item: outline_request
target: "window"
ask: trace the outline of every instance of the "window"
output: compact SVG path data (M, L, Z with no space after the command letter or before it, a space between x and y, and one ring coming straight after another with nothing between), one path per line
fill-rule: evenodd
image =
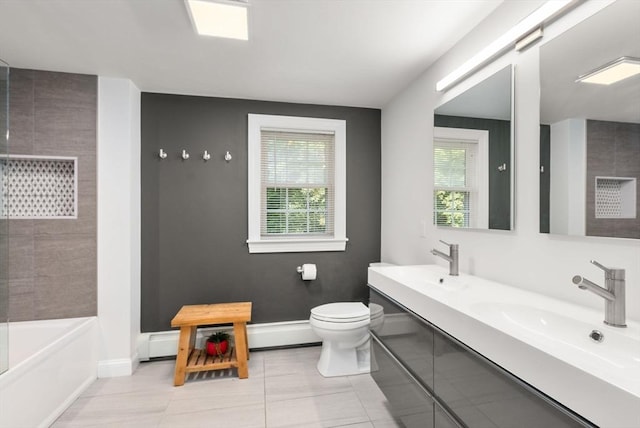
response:
M344 251L346 243L346 122L342 120L307 118L250 114L248 120L249 178L249 237L247 241L250 253L321 251Z
M434 225L467 228L480 228L488 226L488 208L487 161L488 131L451 128L436 128L434 135Z

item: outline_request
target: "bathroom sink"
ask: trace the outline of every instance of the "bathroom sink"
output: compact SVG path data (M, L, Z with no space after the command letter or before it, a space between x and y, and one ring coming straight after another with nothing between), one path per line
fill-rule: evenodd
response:
M640 323L627 318L627 328L616 328L603 323L604 315L602 310L585 307L548 296L463 273L458 276L448 276L448 268L438 265L369 267L368 282L372 288L393 300L516 376L599 426L611 426L640 427L640 415L637 411L640 406ZM591 334L595 329L603 334L602 342L596 341L598 334ZM609 397L606 407L601 406L602 395Z
M453 276L449 275L447 269L429 265L418 265L414 266L395 266L383 268L389 271L393 271L396 280L404 283L418 289L425 287L436 287L443 290L450 291L460 290L468 287L468 281L462 276Z
M608 326L602 323L594 322L586 322L554 312L521 304L508 303L482 302L470 305L470 313L489 323L496 323L502 325L504 330L510 332L527 341L540 341L552 344L557 353L569 355L573 358L582 358L585 365L591 364L596 365L598 370L607 370L611 374L619 372L626 377L631 376L640 381L640 341L637 337L633 337L627 330ZM602 340L598 341L591 338L590 333L595 330L602 333Z

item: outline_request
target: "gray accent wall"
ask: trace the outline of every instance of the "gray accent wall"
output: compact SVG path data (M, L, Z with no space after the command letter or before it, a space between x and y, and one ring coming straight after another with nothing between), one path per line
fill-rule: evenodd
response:
M298 104L219 98L142 93L142 150L141 157L142 217L141 328L143 332L170 330L170 321L182 305L240 301L253 301L253 323L259 323L307 319L311 308L320 304L337 301L366 301L368 297L367 280L367 264L380 260L381 195L381 111L376 109ZM249 254L247 244L247 117L249 113L344 119L347 123L347 236L349 240L345 252ZM304 263L315 263L318 268L318 280L304 282L295 268ZM205 149L212 155L207 163L201 158ZM184 148L191 158L183 161L179 155ZM169 154L163 161L157 154L161 148ZM234 156L229 163L223 159L227 150Z
M97 309L96 135L97 117L97 77L92 75L73 74L12 68L10 78L10 130L9 153L14 155L73 156L78 158L78 219L9 219L9 317L11 321L37 320L89 316L96 315Z
M640 184L640 124L603 121L587 120L587 168L586 199L587 210L586 215L586 236L601 236L640 239ZM595 176L635 177L637 181L636 194L636 219L625 219L595 218Z

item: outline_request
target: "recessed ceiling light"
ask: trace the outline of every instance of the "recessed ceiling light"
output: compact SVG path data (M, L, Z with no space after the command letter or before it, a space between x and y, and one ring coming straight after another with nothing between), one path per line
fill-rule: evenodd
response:
M629 57L621 57L594 70L577 78L576 82L591 83L605 85L609 85L625 79L635 75L640 74L640 59Z
M200 35L211 36L244 40L248 40L248 35L247 12L248 2L240 0L232 1L190 0L185 0L189 14L196 31Z

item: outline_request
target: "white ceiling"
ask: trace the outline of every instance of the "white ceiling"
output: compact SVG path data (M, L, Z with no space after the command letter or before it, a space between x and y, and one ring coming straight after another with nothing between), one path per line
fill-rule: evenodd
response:
M510 121L512 113L511 105L512 95L512 70L511 66L507 66L444 104L436 108L435 114L464 117L503 120Z
M611 121L640 123L640 74L608 86L575 82L576 78L622 56L640 57L640 0L625 0L614 3L542 46L540 50L541 96L541 123L550 124L570 118L581 118Z
M143 91L380 108L497 7L501 0L249 0L249 42L196 36L182 0L0 0L0 57L13 67L96 74L104 76L130 78Z

